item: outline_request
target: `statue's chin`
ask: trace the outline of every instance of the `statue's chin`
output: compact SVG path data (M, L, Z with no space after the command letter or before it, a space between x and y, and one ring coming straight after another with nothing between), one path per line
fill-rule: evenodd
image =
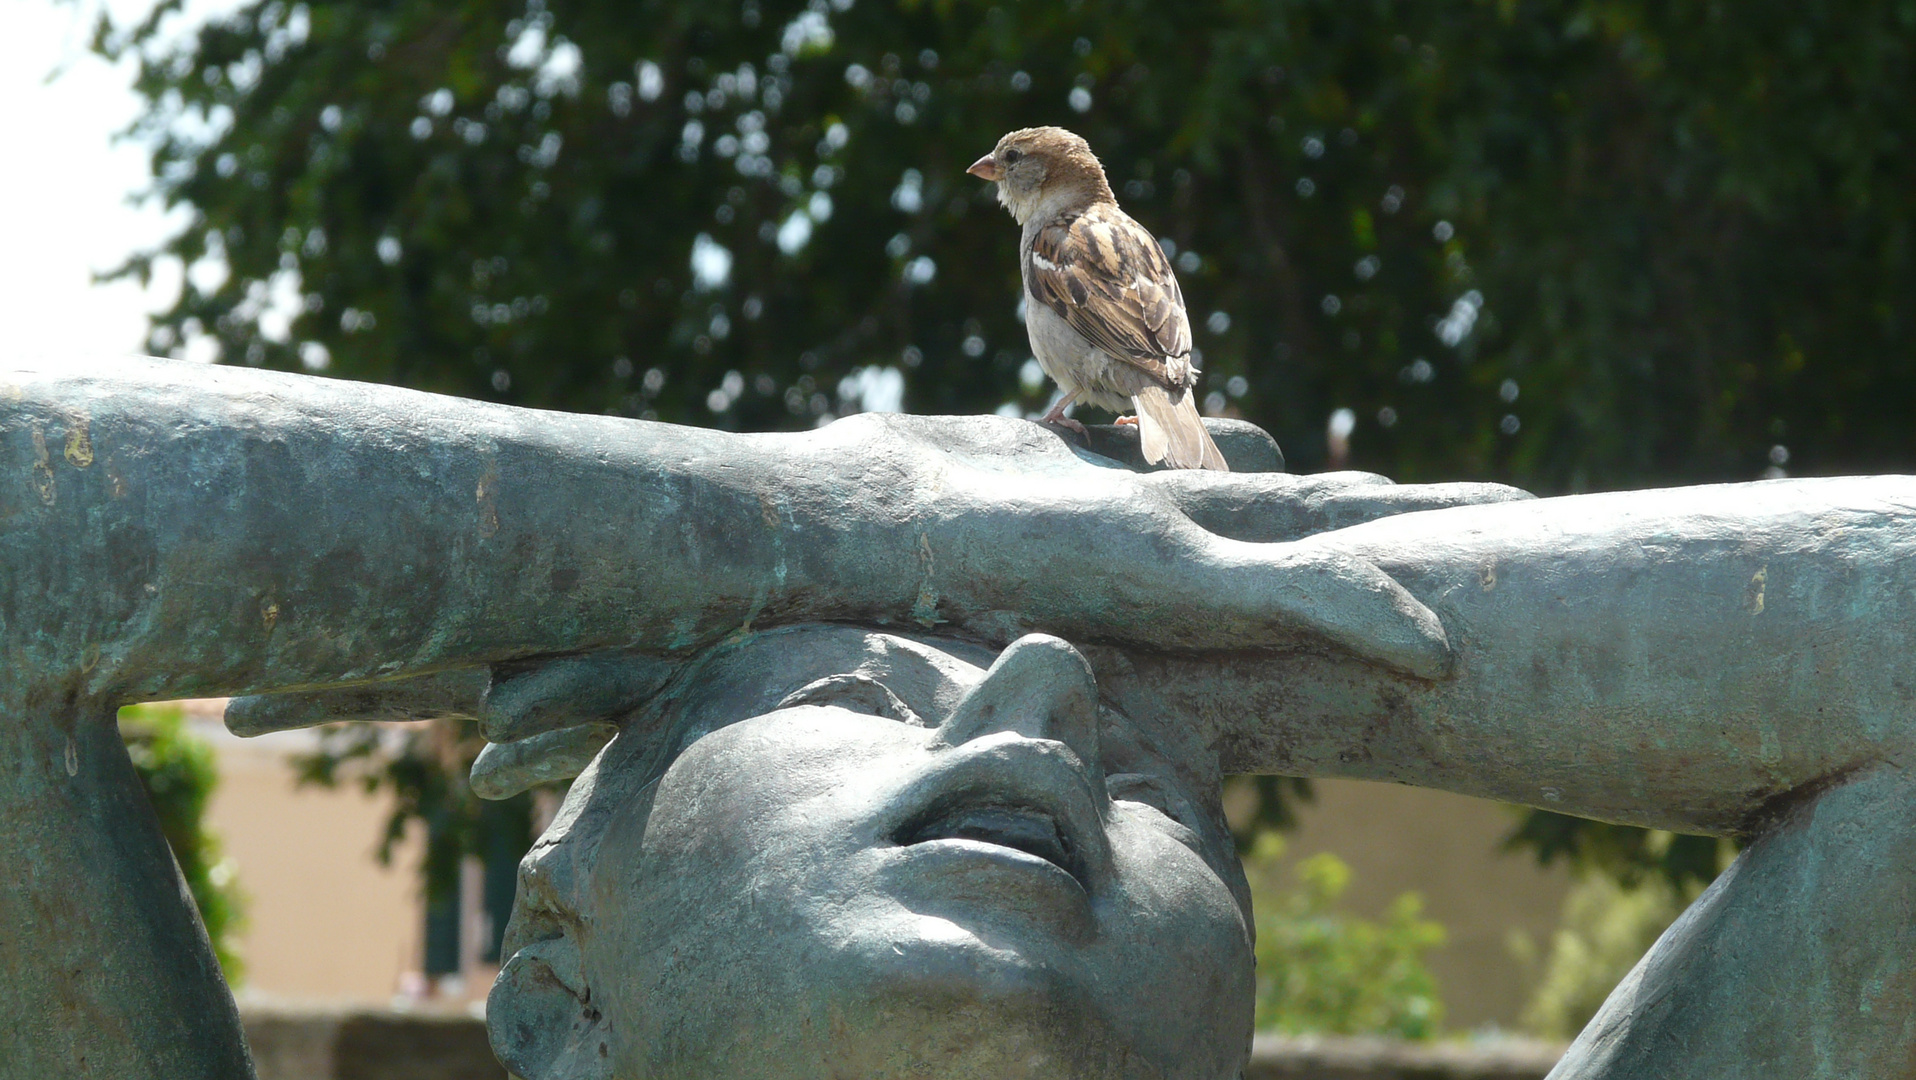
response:
M760 1023L734 1026L726 1036L709 1040L695 1056L670 1055L671 1048L686 1049L691 1040L668 1039L656 1046L641 1076L690 1080L750 1077L763 1080L920 1080L927 1076L1005 1080L1166 1080L1166 1073L1140 1058L1121 1036L1089 1014L1038 994L982 992L976 986L952 986L943 993L883 993L861 1001L769 1003Z
M1106 1015L1092 986L1122 973L1086 971L1087 957L1047 942L1021 919L1014 933L994 934L990 920L956 921L914 913L864 897L863 901L809 912L809 932L750 955L709 956L641 992L611 986L608 1000L618 1074L679 1080L881 1080L928 1077L1059 1080L1167 1080L1169 1073L1144 1058L1129 1025ZM1198 1080L1219 1080L1219 1076L1174 1072Z

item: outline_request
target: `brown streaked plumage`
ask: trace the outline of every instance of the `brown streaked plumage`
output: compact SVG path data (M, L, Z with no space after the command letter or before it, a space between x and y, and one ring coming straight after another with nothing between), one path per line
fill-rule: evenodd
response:
M1083 429L1062 411L1078 399L1118 412L1134 408L1146 460L1176 468L1228 469L1202 423L1194 402L1197 369L1191 365L1190 323L1174 272L1154 237L1119 208L1099 161L1082 138L1059 127L1041 127L1011 132L967 171L997 184L999 199L1022 225L1021 258L1029 335L1037 360L1063 393L1043 420Z

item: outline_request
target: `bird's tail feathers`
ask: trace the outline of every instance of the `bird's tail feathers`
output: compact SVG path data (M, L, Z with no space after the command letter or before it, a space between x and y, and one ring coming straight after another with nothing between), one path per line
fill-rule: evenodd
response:
M1143 456L1151 464L1165 463L1170 468L1229 470L1228 465L1204 426L1195 404L1193 390L1185 388L1170 391L1153 384L1139 390L1132 399L1138 420Z

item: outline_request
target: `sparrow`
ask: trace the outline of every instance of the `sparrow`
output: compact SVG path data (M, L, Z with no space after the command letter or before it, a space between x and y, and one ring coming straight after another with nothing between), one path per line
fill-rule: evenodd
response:
M1078 399L1120 413L1131 407L1139 432L1145 461L1174 468L1229 469L1201 420L1194 401L1198 369L1191 364L1192 339L1186 309L1172 267L1153 235L1119 208L1100 162L1082 137L1056 126L1013 130L966 172L997 184L997 197L1022 227L1020 254L1028 334L1036 360L1063 393L1041 420L1083 432L1083 425L1064 416L1064 409Z

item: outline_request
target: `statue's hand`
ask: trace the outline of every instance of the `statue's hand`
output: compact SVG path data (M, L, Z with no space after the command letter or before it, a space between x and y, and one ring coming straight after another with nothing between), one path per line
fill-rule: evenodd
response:
M1173 470L1144 463L1136 426L1092 425L1083 437L1055 431L1059 441L1107 457L1149 477L1144 484L1157 488L1198 525L1223 537L1246 542L1285 542L1391 515L1454 506L1529 499L1529 494L1502 484L1480 483L1397 484L1378 474L1352 471L1299 475L1284 472L1284 457L1269 433L1245 421L1212 418L1204 421L1232 470L1227 474L1205 470ZM1006 448L1008 457L1043 456L1050 449L1023 443ZM936 442L934 431L924 434Z
M1437 617L1373 564L1323 544L1291 542L1388 514L1529 497L1511 488L1481 483L1402 487L1368 474L1138 472L1074 446L1058 431L997 417L945 418L865 415L786 442L787 456L803 445L811 465L800 483L768 491L776 514L788 515L799 534L821 521L838 525L829 546L812 533L806 554L831 553L829 585L847 609L827 618L882 625L903 615L927 630L940 625L1003 643L1025 632L1046 631L1079 642L1178 652L1331 647L1393 670L1428 679L1443 677L1451 657ZM794 570L800 592L824 583ZM1238 441L1221 432L1227 459Z
M346 721L415 721L446 718L475 719L488 745L473 766L471 784L481 798L503 799L546 782L574 777L615 732L617 722L653 696L666 683L679 664L642 653L610 650L601 652L449 672L345 688L234 697L228 704L225 723L236 735L247 736Z
M9 640L50 686L74 679L82 694L124 701L362 683L563 653L621 649L685 656L742 629L814 621L946 630L1001 643L1032 630L1140 651L1330 648L1428 680L1446 672L1450 650L1436 617L1361 555L1297 538L1401 509L1510 498L1515 492L1481 486L1398 488L1365 476L1140 474L1041 425L1003 417L852 416L814 432L751 435L505 407L339 381L150 360L21 372L0 412L0 458L53 477L0 537L18 574L0 604ZM49 439L73 444L72 460L48 457Z
M843 425L851 458L908 467L909 481L890 484L880 499L929 487L944 498L899 515L922 523L922 618L908 630L934 629L940 622L1007 637L1030 625L1128 645L1180 632L1202 647L1271 645L1271 633L1224 641L1209 617L1221 609L1248 619L1288 619L1291 637L1327 636L1362 656L1429 677L1440 672L1449 655L1436 618L1381 572L1359 561L1322 561L1288 546L1291 541L1396 513L1527 497L1511 488L1480 484L1399 486L1371 474L1349 472L1301 476L1263 470L1279 460L1267 436L1246 424L1213 429L1237 472L1132 472L1079 452L1062 436L1025 424L886 416ZM235 698L227 724L242 736L345 720L419 720L453 715L477 720L490 745L473 768L473 788L487 797L504 797L543 781L573 775L610 736L615 724L660 688L682 660L638 650L603 650L333 689ZM1166 582L1148 604L1130 603L1109 628L1066 627L1072 610L1117 602L1152 579ZM1089 444L1122 459L1125 432L1093 427ZM1194 625L1140 626L1150 603ZM968 550L1005 559L997 577L978 570L978 557L952 559ZM1017 605L995 612L987 603L991 587L1014 592ZM1008 547L990 540L1021 531L1024 542ZM1018 522L1036 520L1056 527L1018 530ZM1034 603L1031 589L1064 588ZM968 492L982 488L994 497L980 500Z

